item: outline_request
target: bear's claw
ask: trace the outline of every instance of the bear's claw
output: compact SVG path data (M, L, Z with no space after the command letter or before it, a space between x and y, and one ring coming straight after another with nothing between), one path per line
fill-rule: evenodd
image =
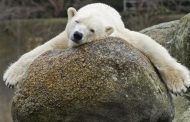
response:
M23 65L20 65L23 63L16 63L18 62L15 63L9 67L7 71L4 73L3 80L5 81L5 85L10 88L14 88L18 83L18 82L22 81L23 77L25 73L26 69Z
M9 88L14 88L14 85L8 83L5 85Z
M8 77L10 78L6 78L5 83L5 85L9 88L13 88L19 83L17 82L21 80L20 77ZM7 76L8 76L8 75L7 74Z

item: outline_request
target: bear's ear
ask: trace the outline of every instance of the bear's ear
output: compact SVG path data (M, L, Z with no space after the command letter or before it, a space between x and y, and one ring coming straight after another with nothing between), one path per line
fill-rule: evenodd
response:
M108 26L108 28L107 26L105 30L108 36L112 34L114 30L112 27Z
M67 11L68 19L69 20L74 16L75 16L77 12L75 8L71 7L70 8L69 7Z

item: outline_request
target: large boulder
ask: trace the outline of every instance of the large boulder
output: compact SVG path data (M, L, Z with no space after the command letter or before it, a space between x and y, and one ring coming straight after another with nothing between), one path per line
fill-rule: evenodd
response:
M179 20L174 21L170 22L164 23L147 28L141 31L141 32L146 34L150 36L155 40L167 48L172 55L174 57L179 61L190 69L190 13L188 14ZM183 96L174 97L174 101L175 111L176 115L175 116L174 122L190 122L190 88L189 91Z
M173 118L174 114L173 106L170 94L168 92L165 86L161 81L155 69L147 58L130 45L121 39L117 38L106 38L108 39L101 40L80 46L80 47L64 50L60 50L50 51L37 58L30 67L26 78L17 90L13 99L12 110L13 118L14 122L127 122L171 122Z

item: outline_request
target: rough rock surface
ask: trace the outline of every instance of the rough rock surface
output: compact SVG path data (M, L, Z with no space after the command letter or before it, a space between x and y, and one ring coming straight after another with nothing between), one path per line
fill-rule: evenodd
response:
M190 99L187 98L189 97L178 96L176 97L174 97L175 112L175 117L173 121L174 122L189 122L190 120Z
M146 57L141 54L140 52L124 41L118 38L106 38L108 39L101 40L80 46L81 47L64 50L59 50L48 52L44 54L35 60L29 69L28 74L23 83L17 91L14 97L12 107L12 111L14 122L127 122L171 122L174 114L172 100L171 102L171 97L164 85L160 80L154 68Z
M146 34L150 36L158 42L167 48L172 55L174 57L179 61L190 69L190 13L188 14L179 20L174 21L161 24L150 27L143 30L141 32ZM190 122L190 88L189 91L183 96L174 97L174 101L175 111L176 115L175 116L174 122Z

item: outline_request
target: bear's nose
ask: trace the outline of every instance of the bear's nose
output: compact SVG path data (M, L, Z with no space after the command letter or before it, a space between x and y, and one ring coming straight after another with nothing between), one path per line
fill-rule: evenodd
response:
M74 39L73 41L77 43L82 39L83 35L83 34L77 31L73 33L75 34L73 35Z

